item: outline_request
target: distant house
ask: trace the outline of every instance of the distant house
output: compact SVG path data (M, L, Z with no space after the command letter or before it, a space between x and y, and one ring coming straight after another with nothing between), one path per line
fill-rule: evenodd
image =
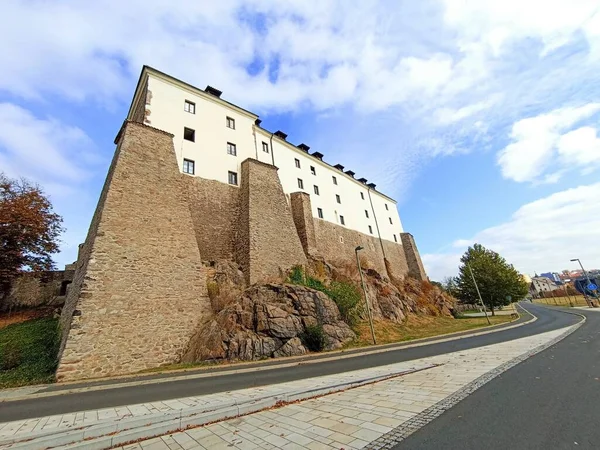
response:
M547 278L557 284L561 284L561 277L559 273L553 272L547 272L549 273L544 273L540 274L540 277L544 277Z
M535 297L539 297L542 292L550 292L560 288L558 285L548 278L544 276L536 276L538 277L533 277L530 286L530 291L531 295Z

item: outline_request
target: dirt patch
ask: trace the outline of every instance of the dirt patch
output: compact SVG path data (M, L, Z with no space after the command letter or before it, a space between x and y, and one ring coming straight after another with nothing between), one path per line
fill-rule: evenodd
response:
M24 310L13 312L0 313L0 329L12 324L17 323L21 323L29 320L48 317L52 317L54 312L55 308L51 307L45 308L39 308L27 310Z

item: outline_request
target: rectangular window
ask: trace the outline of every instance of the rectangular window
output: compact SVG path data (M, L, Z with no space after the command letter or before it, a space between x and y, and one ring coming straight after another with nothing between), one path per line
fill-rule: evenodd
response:
M237 152L236 145L228 142L227 145L227 152L229 155L236 156L237 154Z
M316 170L314 166L310 166L310 170L312 175L316 175Z
M238 179L237 174L238 173L229 171L228 174L228 180L229 184L234 185L238 185Z
M368 210L365 210L365 214L368 219L369 217Z
M194 175L195 171L195 163L193 160L185 159L183 161L183 171L184 173Z
M341 204L341 200L340 195L336 194L336 199L337 203Z
M344 216L340 215L339 218L340 216L340 222L342 225L346 225L345 224Z
M195 114L195 103L185 100L184 107L184 111L193 114Z
M398 240L397 242L397 237L394 233L393 238L394 236L394 240L397 244Z
M269 144L266 142L262 142L262 148L263 152L269 153Z
M301 168L300 160L296 158L295 160L295 164L296 168Z
M318 216L318 218L323 219L323 212L321 208L317 208Z
M228 128L235 129L235 121L234 119L230 117L226 117L226 125Z
M314 185L314 193L317 195L319 195L319 187L316 185Z
M393 224L391 217L389 219L390 224Z
M386 202L385 207L385 209L388 210L388 206Z
M300 189L304 189L303 186L303 180L299 178L298 179L298 188Z
M332 176L332 180L334 185L337 185L337 178L334 176Z
M372 227L371 225L368 226L370 234L373 234Z
M190 128L184 127L184 139L193 142L195 142L195 130L194 130Z
M364 194L362 191L360 194L361 195L361 199L365 200L363 199L365 199Z

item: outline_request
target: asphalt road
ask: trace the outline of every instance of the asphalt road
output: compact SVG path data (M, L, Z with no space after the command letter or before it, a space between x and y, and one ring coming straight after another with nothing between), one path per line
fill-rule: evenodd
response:
M492 450L517 449L529 450L564 449L600 449L600 312L590 311L580 311L588 318L577 331L548 349L532 357L497 377L399 444L396 449Z
M578 321L578 317L528 303L524 306L538 317L537 321L517 328L509 329L489 334L411 348L400 348L382 353L354 357L350 358L284 367L273 365L270 370L232 374L219 374L217 370L212 377L191 379L119 388L117 384L111 389L75 393L34 399L30 399L0 403L0 422L87 410L171 399L175 398L216 393L339 373L411 360L488 345L548 331L570 325Z

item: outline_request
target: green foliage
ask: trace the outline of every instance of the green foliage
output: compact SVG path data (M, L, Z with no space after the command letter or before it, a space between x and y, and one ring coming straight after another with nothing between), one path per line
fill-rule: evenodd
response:
M357 287L349 283L333 281L327 286L319 280L305 275L301 266L295 266L290 272L287 281L292 284L302 285L322 292L332 299L337 305L343 320L348 324L352 326L358 322L360 314L360 307L362 297Z
M45 383L54 381L54 373L57 362L57 356L60 340L57 318L43 318L10 325L0 330L0 388L5 388L32 384Z
M361 300L362 299L360 291L353 285L349 283L339 282L334 281L330 283L326 293L336 304L344 321L350 325L355 325L359 319Z
M313 352L322 352L327 344L326 337L322 325L318 324L316 325L310 325L305 328L305 332L300 335L300 338L305 347L309 350Z
M303 268L300 266L294 266L291 270L288 276L287 282L291 284L302 285L304 285L304 277Z
M207 284L207 288L209 299L212 301L216 299L219 296L220 292L219 285L215 282L208 282Z
M479 299L469 266L472 270L484 303L493 313L495 309L507 305L512 301L521 301L528 293L528 286L516 269L497 253L475 243L473 247L469 247L461 259L462 264L459 269L459 276L455 279L457 296L463 303L479 304Z

